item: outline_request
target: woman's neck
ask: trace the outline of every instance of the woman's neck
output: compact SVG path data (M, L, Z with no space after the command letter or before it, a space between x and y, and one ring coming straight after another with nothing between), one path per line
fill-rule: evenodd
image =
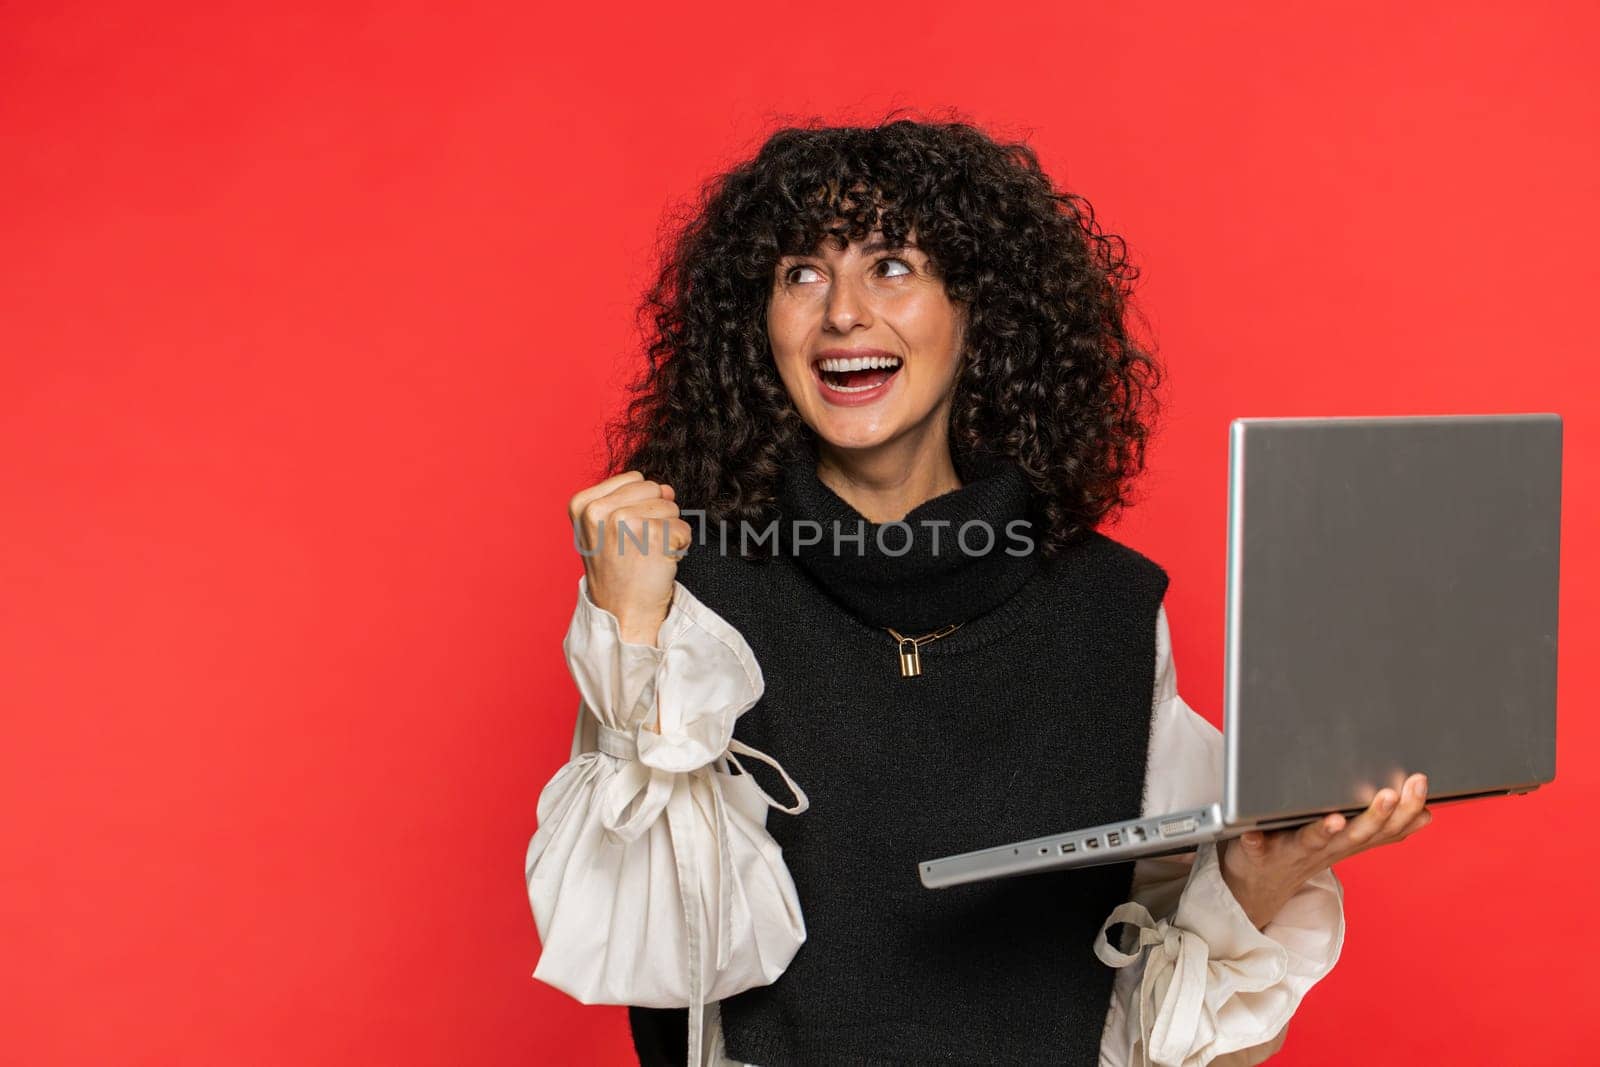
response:
M819 440L817 478L870 522L877 524L897 521L923 502L962 486L950 454L947 439L941 438L917 442L893 442L868 450L842 449Z
M1038 559L1031 484L1017 461L994 452L973 452L953 457L949 483L958 487L932 495L907 509L903 501L927 494L937 479L907 482L918 487L885 510L885 522L876 522L821 479L822 456L807 446L784 464L778 489L777 554L792 558L823 590L862 622L915 634L966 620L993 609L1016 593L1036 570Z

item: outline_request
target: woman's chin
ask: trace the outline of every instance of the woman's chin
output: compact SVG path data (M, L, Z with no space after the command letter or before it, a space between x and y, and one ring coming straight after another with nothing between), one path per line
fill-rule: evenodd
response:
M885 445L901 436L904 428L900 420L892 418L885 412L875 413L860 412L842 415L828 412L813 428L821 441L834 449L864 452Z

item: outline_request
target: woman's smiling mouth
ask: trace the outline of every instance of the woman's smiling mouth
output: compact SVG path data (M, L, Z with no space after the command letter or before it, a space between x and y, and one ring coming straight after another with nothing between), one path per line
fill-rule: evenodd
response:
M876 349L831 349L821 354L811 365L824 401L843 406L854 406L875 401L885 395L903 365L901 357Z

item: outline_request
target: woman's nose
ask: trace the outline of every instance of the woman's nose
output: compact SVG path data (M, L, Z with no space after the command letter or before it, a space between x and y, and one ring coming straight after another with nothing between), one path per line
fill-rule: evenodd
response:
M853 280L846 278L836 280L830 285L824 315L824 324L828 329L838 332L846 332L854 327L871 325L870 303L867 296Z

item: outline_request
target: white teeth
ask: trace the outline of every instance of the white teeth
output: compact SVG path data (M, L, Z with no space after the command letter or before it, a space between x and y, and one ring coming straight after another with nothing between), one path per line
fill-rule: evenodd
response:
M873 357L843 358L830 358L819 361L819 369L830 372L840 372L870 369L886 369L899 367L902 361L897 357Z

